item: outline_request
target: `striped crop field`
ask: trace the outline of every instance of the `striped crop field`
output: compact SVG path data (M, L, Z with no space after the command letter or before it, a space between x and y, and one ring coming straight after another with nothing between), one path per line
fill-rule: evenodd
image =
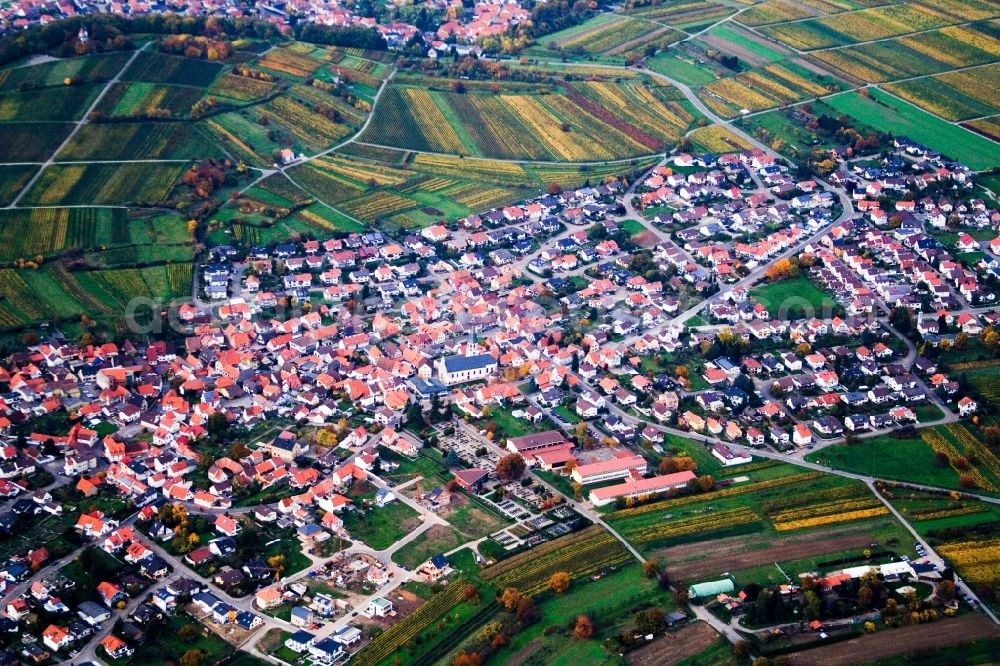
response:
M359 127L367 115L367 110L351 104L334 95L314 86L307 86L303 84L298 84L292 87L291 92L295 97L315 108L323 109L325 114L328 107L332 112L339 113L343 121Z
M733 19L745 25L755 27L792 20L796 20L814 17L814 12L808 7L792 0L766 0L766 1L753 6Z
M274 71L302 78L306 77L322 65L322 61L289 47L277 47L270 50L263 56L255 61L255 65Z
M351 128L318 113L312 108L290 97L282 95L260 107L261 115L287 129L299 144L310 149L321 149L351 133Z
M417 204L412 200L387 191L377 191L341 204L343 210L360 219L371 222L391 215L398 212L414 208Z
M322 201L330 205L335 205L339 202L359 196L366 190L365 186L339 175L316 164L319 160L315 160L309 164L298 166L292 169L290 173L295 181Z
M663 3L631 10L629 13L631 16L653 20L672 27L691 31L705 27L735 12L735 8L710 0L682 0L678 2Z
M522 160L587 161L618 159L661 151L678 140L694 121L694 116L677 98L676 91L666 87L648 87L637 78L620 82L590 82L567 86L563 92L549 94L505 93L495 94L452 93L395 85L384 91L370 124L360 137L360 141L381 146L452 155Z
M963 124L963 126L971 130L996 141L1000 141L1000 115L975 120Z
M615 16L610 20L596 25L557 43L559 48L593 54L608 52L626 43L654 33L663 31L664 27L654 23L625 16Z
M1000 63L982 67L890 84L881 86L886 90L916 105L923 109L950 121L960 121L992 115L1000 112Z
M443 155L419 154L413 156L411 165L414 169L429 173L458 178L473 178L478 181L485 181L501 183L528 183L532 179L518 163L478 159L466 159Z
M209 94L216 96L230 99L239 102L246 102L258 99L264 98L274 90L276 83L227 73L219 77L209 89Z
M1000 60L1000 22L991 21L962 26L954 26L916 35L840 48L813 52L808 56L842 76L860 82L878 83L900 79L932 75L960 68L986 64Z
M691 142L700 149L709 153L724 153L752 149L752 145L724 127L717 125L712 125L695 130L690 136Z
M188 117L194 104L202 98L204 90L196 87L144 82L120 82L112 85L95 110L98 116L117 119L138 118L170 118L179 119Z
M75 209L57 208L37 208L0 211L0 260L13 261L19 258L32 258L37 255L46 256L59 253L70 248L89 249L96 246L126 243L131 241L124 209L108 209L86 208Z
M312 160L310 164L325 171L358 184L380 186L386 185L397 186L401 185L412 177L412 173L406 170L384 165L374 165L331 155Z
M199 59L165 54L146 50L138 54L127 70L122 73L121 79L125 81L137 81L157 83L186 85L204 88L211 85L223 68L222 64Z
M760 68L748 71L735 76L711 82L701 89L701 99L719 115L731 118L739 115L742 110L757 111L790 104L832 92L821 84L785 65L773 63Z
M840 46L890 38L916 32L941 28L965 21L925 5L905 3L845 13L813 19L773 25L761 28L761 32L795 49L810 50Z
M123 122L119 123L91 123L81 126L72 139L56 157L57 161L152 159L181 159L219 157L222 153L189 123L138 122Z
M24 197L24 203L34 205L117 205L142 202L160 202L165 200L185 168L184 164L130 163L116 164L92 164L53 165L47 168Z

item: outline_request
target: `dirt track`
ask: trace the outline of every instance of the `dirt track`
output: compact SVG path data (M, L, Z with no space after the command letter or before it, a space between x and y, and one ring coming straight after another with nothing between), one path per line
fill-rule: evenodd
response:
M603 55L608 56L614 56L629 50L637 45L647 43L656 39L672 29L666 26L662 26L654 31L627 41L606 51Z
M719 633L703 622L699 621L658 639L641 648L629 653L627 657L630 664L634 666L670 666L701 652L711 646L713 642L719 638Z
M792 663L801 666L812 666L816 664L827 666L849 666L855 664L868 663L900 654L954 645L989 636L997 636L1000 632L995 624L984 615L976 614L924 624L895 629L885 629L874 634L797 653L792 656Z
M711 543L686 544L656 551L653 556L661 562L674 578L684 580L715 575L780 562L799 560L824 554L863 548L871 543L871 536L864 530L850 535L831 531L827 533L815 533L781 540L777 545L769 546L773 541L752 541L744 536L727 538Z

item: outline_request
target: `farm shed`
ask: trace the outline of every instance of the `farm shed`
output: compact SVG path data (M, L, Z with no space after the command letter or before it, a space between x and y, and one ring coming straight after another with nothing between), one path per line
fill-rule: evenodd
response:
M723 579L719 580L700 583L690 586L688 592L690 598L697 598L711 597L723 593L732 593L734 590L734 582L730 579Z

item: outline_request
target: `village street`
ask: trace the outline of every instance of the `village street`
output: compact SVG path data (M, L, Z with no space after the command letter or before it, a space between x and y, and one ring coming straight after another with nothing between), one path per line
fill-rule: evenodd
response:
M389 492L420 515L421 524L393 545L378 551L356 541L333 558L364 555L380 562L388 574L388 582L371 593L358 598L344 614L315 631L318 638L329 636L347 625L377 597L389 596L394 588L417 577L415 573L393 562L392 555L436 526L446 526L448 522L401 492L402 486L392 487L374 474L368 477L376 488ZM714 303L725 300L736 289L750 289L765 278L768 267L783 259L795 256L840 224L854 217L853 203L844 190L819 181L839 198L840 216L797 241L734 282L723 284L718 292L699 300L655 328L626 337L620 344L628 347L642 336L681 326ZM751 448L641 419L613 404L607 405L610 413L638 429L650 426L658 431L708 444L725 443L732 449L759 457L787 462L802 468L862 481L875 492L876 477L836 470L804 460L805 453L845 441L844 436L819 440L814 446L781 454L766 448ZM284 620L261 613L254 605L254 596L235 598L191 570L181 559L153 542L149 547L174 568L167 582L185 575L197 579L215 595L238 610L252 612L262 617L263 624L251 633L240 647L261 658L279 663L258 651L256 644L269 630L291 631L295 628ZM771 149L737 127L713 114L686 85L649 70L640 70L646 75L674 86L705 116L771 156L777 156ZM544 241L536 251L513 261L514 273L536 282L542 279L528 271L528 264L544 249L557 249L559 241L595 226L593 221L569 227ZM601 526L622 543L639 562L644 555L620 535L588 501L564 495L567 505L589 520ZM99 642L112 628L115 618L128 616L146 595L131 600L123 610L115 610L112 619L85 644L76 658L83 661L96 659ZM692 605L689 610L733 642L741 639L739 628L716 618L701 605ZM914 344L886 321L890 310L884 301L878 300L883 326L906 346L906 355L898 362L910 366L917 355ZM459 418L453 423L499 457L507 451ZM625 212L610 216L617 223L643 218L631 203L637 179L620 200ZM921 425L948 424L959 419L921 380L920 386L944 416ZM940 558L893 506L876 492L881 501L925 549L931 560L940 563ZM281 580L286 586L310 575L327 560L306 552L313 565ZM212 516L221 514L238 515L253 512L253 506L225 510L199 508L187 502L190 512ZM203 301L197 271L192 286L192 299L199 306L210 310L213 304ZM556 277L567 278L585 275L590 266L583 265L557 273ZM24 593L35 577L9 589L4 602ZM527 400L556 422L569 425L530 395ZM247 263L236 263L231 280L238 291ZM891 427L857 434L858 440L889 434ZM756 381L757 390L766 398L773 398L767 382ZM532 471L535 481L552 494L562 494ZM649 239L664 240L664 236L645 220ZM956 579L961 595L979 601L964 583ZM478 545L482 538L457 546L449 552ZM75 551L55 563L60 567L78 555ZM768 191L754 174L755 192ZM696 327L702 331L720 330L721 324ZM976 496L986 502L1000 505L1000 498ZM58 473L52 489L67 481ZM617 299L627 292L619 286L612 295ZM917 489L939 490L929 486L906 484ZM984 312L991 308L968 308L961 311ZM691 263L697 263L683 247L682 253ZM305 159L305 162L330 152L336 147ZM1000 622L986 607L982 607L994 622ZM121 524L134 525L134 514ZM588 425L593 434L600 437L603 433ZM375 95L376 100L385 88L384 82ZM434 282L437 278L421 278L421 282ZM291 179L291 175L281 166L279 170ZM581 386L594 390L585 380Z

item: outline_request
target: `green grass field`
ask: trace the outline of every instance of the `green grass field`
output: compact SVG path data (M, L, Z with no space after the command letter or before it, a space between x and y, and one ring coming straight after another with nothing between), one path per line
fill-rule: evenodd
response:
M923 403L913 408L919 422L923 423L937 420L943 417L944 415L940 408L936 405L932 403Z
M200 121L211 135L230 153L250 164L269 167L272 162L272 154L280 145L268 138L268 130L257 122L258 114L244 110L239 112L228 112Z
M710 453L703 443L690 438L684 437L671 433L666 433L663 444L665 451L671 455L691 457L697 464L697 473L714 475L718 473L722 468L717 459Z
M805 277L798 277L773 283L751 290L751 296L765 306L773 316L783 319L794 319L815 316L827 319L830 315L826 311L839 312L841 309L830 295L818 288L812 281Z
M835 146L835 141L807 129L801 124L794 121L787 117L785 110L774 110L739 121L738 124L757 136L756 132L759 127L767 132L769 140L764 142L770 144L776 139L780 139L781 146L778 152L791 158L802 153L806 153L815 148L831 148Z
M759 42L749 38L740 30L732 27L726 24L721 24L711 29L705 34L720 38L750 52L754 55L762 59L767 62L776 62L785 58L784 54Z
M984 523L994 523L1000 519L1000 507L990 503L971 500L956 500L949 496L927 493L902 487L891 487L886 490L886 496L901 513L909 518L911 525L922 534L927 534L937 530L967 527Z
M202 654L202 663L212 663L233 653L233 648L221 638L187 616L175 616L157 638L140 647L131 658L113 662L117 666L125 664L149 664L154 666L178 663L182 655L191 650L199 650ZM237 652L237 658L227 663L243 666L257 666L267 663L245 653ZM179 630L186 625L192 625L198 629L193 642L185 642L178 637Z
M345 512L343 517L345 527L353 539L360 540L373 549L379 550L387 548L406 535L421 524L419 514L407 505L397 500L383 507L374 507L363 512L357 510Z
M1000 144L945 121L895 97L876 89L869 89L871 97L865 97L855 92L846 93L826 99L826 103L838 111L883 131L910 138L963 163L974 170L988 169L1000 165Z
M433 527L393 554L393 560L409 569L414 569L429 558L453 550L462 544L488 535L511 523L476 500L461 495L452 499L453 506L442 510L439 514L449 522L449 527L439 526Z
M544 419L537 424L515 418L509 409L501 409L493 408L488 417L477 423L477 427L483 427L491 421L497 425L496 440L499 442L511 437L516 437L546 430L554 425Z
M896 439L887 435L863 440L859 443L851 445L843 444L830 446L807 455L805 460L812 462L855 473L890 479L920 483L948 488L959 488L959 478L951 467L941 467L936 464L934 452L921 438L909 439Z
M687 85L702 85L715 80L716 76L710 64L703 64L686 60L668 50L658 54L647 61L647 66L652 70Z
M607 653L600 644L604 639L630 626L633 616L638 610L653 606L669 611L673 606L669 591L659 589L654 580L643 578L638 564L629 564L619 571L595 581L577 579L565 594L547 596L539 602L540 621L512 638L510 642L491 658L495 663L548 664L566 666L618 664L618 658ZM593 621L596 633L589 639L574 639L558 633L545 632L546 627L570 627L577 616L586 613Z
M383 448L380 455L387 460L398 462L399 466L391 472L383 472L384 477L398 484L409 480L417 476L421 476L425 479L424 484L446 483L451 477L444 463L443 458L438 450L429 448L422 449L419 455L412 459Z
M624 232L630 236L635 236L649 230L646 226L639 221L634 219L628 219L620 222L620 227Z
M994 194L995 196L1000 197L1000 175L988 175L977 177L977 183Z

